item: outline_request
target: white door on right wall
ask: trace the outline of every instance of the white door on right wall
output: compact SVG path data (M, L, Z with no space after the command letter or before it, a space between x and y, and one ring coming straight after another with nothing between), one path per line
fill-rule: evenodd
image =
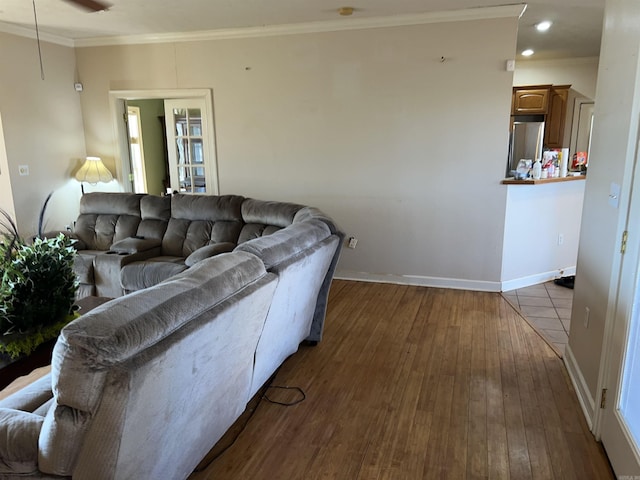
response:
M637 157L631 198L626 229L628 233L619 281L618 292L612 337L609 343L605 382L606 392L603 410L600 421L600 433L601 439L618 479L640 480L640 175Z

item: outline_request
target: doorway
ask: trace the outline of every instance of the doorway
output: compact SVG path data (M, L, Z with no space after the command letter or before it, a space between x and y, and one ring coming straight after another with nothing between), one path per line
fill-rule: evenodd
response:
M133 193L147 193L155 195L160 195L166 193L168 174L168 166L167 151L164 130L164 109L162 100L148 99L149 100L126 101L127 115L127 126L129 142L129 153L132 189Z
M119 158L116 158L117 175L126 191L160 195L175 192L198 194L219 194L213 114L212 91L207 89L185 90L149 90L113 91L109 94L113 120L117 137Z

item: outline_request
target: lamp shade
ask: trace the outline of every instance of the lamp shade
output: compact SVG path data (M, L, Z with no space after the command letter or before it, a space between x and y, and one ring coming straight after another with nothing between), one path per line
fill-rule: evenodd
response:
M86 157L86 160L77 172L75 176L76 179L81 182L86 182L91 184L95 184L99 182L108 182L114 179L111 173L102 162L101 158L97 157Z

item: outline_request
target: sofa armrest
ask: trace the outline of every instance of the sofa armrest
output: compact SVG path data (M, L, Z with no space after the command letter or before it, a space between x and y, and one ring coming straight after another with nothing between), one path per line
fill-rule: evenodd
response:
M206 258L212 257L221 253L229 252L233 251L237 244L230 242L220 242L213 244L204 246L196 250L189 255L185 260L185 264L189 267Z
M118 253L112 250L96 255L93 260L95 291L95 295L110 298L116 298L124 294L121 284L121 271L122 267L130 263L149 259L161 255L161 247L157 246L141 252L133 253L122 252Z
M122 240L118 241L111 245L110 251L120 254L133 254L147 251L161 246L161 239L155 239L139 237L129 237Z
M5 408L0 408L0 477L4 478L6 474L22 475L38 473L38 441L44 418L42 416L22 411Z

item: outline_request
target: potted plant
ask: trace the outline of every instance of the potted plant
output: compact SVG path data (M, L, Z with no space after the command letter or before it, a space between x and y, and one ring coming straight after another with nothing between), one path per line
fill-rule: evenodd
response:
M44 214L51 195L50 193L41 209L37 235L30 244L19 235L15 222L7 212L0 208L0 266L2 273L0 288L0 353L8 354L12 358L30 354L38 345L57 336L61 328L76 317L73 311L73 306L78 284L73 268L76 252L72 245L73 240L61 233L51 238L46 238L42 232Z

